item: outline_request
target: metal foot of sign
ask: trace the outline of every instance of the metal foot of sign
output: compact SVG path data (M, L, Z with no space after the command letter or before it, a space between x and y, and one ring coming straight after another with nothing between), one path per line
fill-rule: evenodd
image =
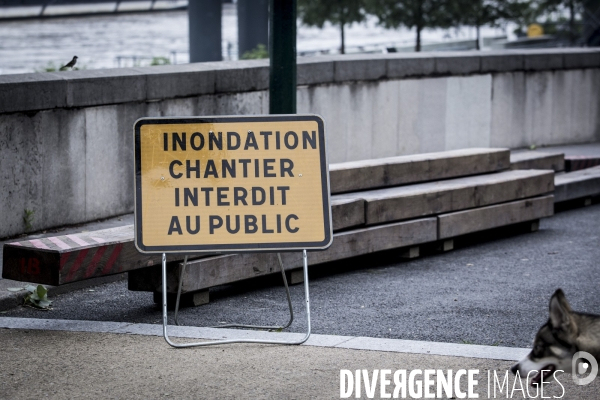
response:
M293 313L293 309L289 287L280 253L277 253L277 256L285 288L289 311L289 320L285 325L277 326L262 326L256 325L234 324L227 324L216 326L211 326L211 328L244 328L262 330L278 330L280 331L289 327L293 322L294 317ZM178 315L180 304L181 293L183 284L183 279L187 265L188 256L185 256L179 279L174 316L175 324L179 326Z
M162 253L162 286L163 308L163 335L167 343L173 347L177 348L181 348L216 345L234 343L252 343L279 344L298 345L307 341L311 333L310 304L308 274L308 263L306 250L303 250L303 267L307 324L307 331L305 336L301 339L297 341L270 340L252 339L232 339L209 341L190 343L175 343L169 338L167 330L168 326L167 304L166 253ZM288 290L288 301L291 309L291 302ZM268 329L273 327L254 327L257 328ZM236 325L239 327L253 327L253 326ZM282 269L283 274L283 266L280 264ZM289 324L291 324L291 318Z

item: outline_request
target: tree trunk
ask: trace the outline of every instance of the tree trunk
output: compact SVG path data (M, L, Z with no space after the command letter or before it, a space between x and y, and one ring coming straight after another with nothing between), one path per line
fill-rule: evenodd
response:
M416 41L415 51L420 53L421 49L421 31L423 27L422 25L423 17L423 2L418 0L417 5L416 16L416 20L417 20L415 25L417 34Z
M342 22L340 23L341 33L341 45L340 52L341 54L345 54L345 33L344 29L345 25L344 22Z
M569 26L570 44L573 45L575 44L576 35L575 30L575 9L574 0L569 0L569 14L570 12L569 21Z
M480 41L480 27L478 24L476 27L476 50L481 50Z

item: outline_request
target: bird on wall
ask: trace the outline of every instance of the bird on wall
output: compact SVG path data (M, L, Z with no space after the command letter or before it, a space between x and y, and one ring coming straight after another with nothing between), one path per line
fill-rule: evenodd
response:
M74 56L72 60L68 63L60 68L60 70L65 70L63 69L69 68L73 69L77 61L78 57L76 56Z

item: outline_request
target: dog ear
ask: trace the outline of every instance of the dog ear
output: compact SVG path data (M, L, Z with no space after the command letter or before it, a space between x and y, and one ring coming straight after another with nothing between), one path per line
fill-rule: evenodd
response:
M550 311L550 320L553 328L557 329L561 329L565 331L569 330L571 321L570 314L572 310L562 290L558 288L551 298L549 307Z

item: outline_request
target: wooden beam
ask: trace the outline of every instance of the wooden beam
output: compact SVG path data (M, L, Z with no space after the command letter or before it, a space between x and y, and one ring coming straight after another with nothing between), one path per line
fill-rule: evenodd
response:
M101 276L109 275L160 264L162 259L160 254L151 255L139 253L133 244L134 234L133 224L121 227L91 232L29 240L25 239L5 244L3 250L3 261L2 278L57 286L63 284ZM332 216L334 231L364 225L364 201L360 199L346 199L332 201ZM208 253L194 257L207 257L212 254ZM184 256L177 256L176 260L181 260Z
M565 172L572 172L594 167L600 165L600 156L596 155L580 156L576 156L573 155L569 156L565 156Z
M531 197L552 192L554 188L554 171L540 170L516 170L489 174L427 183L333 196L334 199L361 198L365 200L366 225L371 225L423 217L443 213L462 210Z
M330 176L331 193L334 194L424 182L500 171L510 167L510 153L508 149L479 149L475 148L422 154L331 164L329 168Z
M514 170L517 169L544 169L553 170L556 172L564 171L565 167L565 158L563 153L556 152L534 151L521 151L523 152L511 153L510 156L510 169Z
M161 254L142 254L138 252L133 243L133 224L121 227L89 232L36 239L27 239L19 240L5 244L3 250L3 261L2 278L51 285L56 286L86 279L115 274L131 270L161 264ZM178 259L183 259L183 256L174 256Z
M364 200L359 198L353 198L341 199L331 198L332 216L332 221L334 232L353 227L361 226L365 224Z
M554 214L554 195L538 197L522 200L457 212L444 214L438 216L438 239L447 239L474 232L500 227L551 216Z
M558 203L570 200L581 198L596 196L600 195L600 167L595 167L558 175L555 178L555 202Z
M335 234L333 244L328 250L308 253L309 265L313 266L324 263L396 248L405 247L435 241L437 236L437 218L427 218L354 230ZM279 268L276 253L246 253L220 256L189 262L184 275L182 292L194 292L199 290L278 272ZM129 272L129 290L156 291L161 281L161 272L159 266L142 270ZM302 255L298 252L293 253L282 253L282 259L286 270L294 270L302 267ZM168 268L167 287L168 292L176 292L182 264L177 268Z

